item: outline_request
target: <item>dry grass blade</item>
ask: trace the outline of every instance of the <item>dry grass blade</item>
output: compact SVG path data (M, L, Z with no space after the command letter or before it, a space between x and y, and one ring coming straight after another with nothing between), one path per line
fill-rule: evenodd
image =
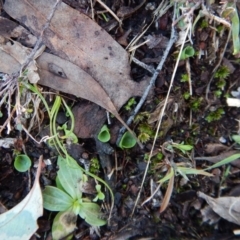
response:
M156 79L158 75L161 70L165 60L171 48L173 43L175 42L176 38L174 26L172 26L171 35L171 37L168 45L164 53L164 55L151 79L150 83L148 87L145 91L140 101L134 110L134 112L132 116L128 119L127 124L130 124L146 99L147 96ZM159 122L156 133L154 138L152 147L149 155L147 164L146 168L141 185L134 207L132 211L132 216L134 212L138 202L140 198L141 193L146 177L150 163L151 158L153 153L153 151L161 124ZM180 56L180 54L174 70L174 75L176 72L176 70L179 62ZM176 9L176 5L175 3L174 11L173 22L175 19ZM170 86L171 85L172 86L174 77L172 77ZM120 135L125 129L122 128L120 131ZM171 86L167 96L168 98L171 90ZM160 117L163 117L162 113ZM165 108L164 109L167 107L164 104Z
M169 181L166 193L165 194L165 195L160 208L160 213L161 213L166 210L167 207L169 203L172 193L174 185L174 171L172 167L171 168L168 173L168 174L172 174L172 175Z

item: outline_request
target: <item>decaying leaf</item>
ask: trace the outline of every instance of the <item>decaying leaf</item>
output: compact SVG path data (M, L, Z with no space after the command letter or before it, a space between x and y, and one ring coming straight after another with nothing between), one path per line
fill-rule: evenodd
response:
M100 84L112 101L117 110L132 96L141 95L142 91L145 87L145 82L139 84L131 80L129 75L130 69L127 52L106 32L97 24L85 15L63 3L60 3L51 21L50 27L44 31L43 39L44 44L48 47L58 56L73 63L78 66ZM4 6L4 10L12 17L27 26L35 36L39 36L42 32L43 26L46 22L53 5L55 4L55 0L43 1L23 0L6 0ZM65 83L61 90L62 92L66 87ZM81 93L78 94L80 98Z
M160 209L160 213L161 213L166 210L167 207L169 203L172 193L174 185L174 175L172 175L169 181L167 190L163 199ZM173 171L172 169L169 171Z
M4 139L0 139L0 147L6 148L10 148L10 147L14 146L14 144L16 140L16 138L2 138Z
M37 60L37 64L39 71L40 79L39 83L57 90L69 93L91 101L106 109L111 112L116 111L110 99L106 93L98 83L88 74L80 68L74 64L70 62L60 58L54 55L44 52ZM9 74L13 74L15 70L19 70L23 59L25 58L30 51L30 49L23 46L20 43L14 42L13 46L9 43L5 44L1 44L0 51L0 55L1 59L7 59L9 60L4 62L9 64L0 64L1 71Z
M28 31L23 27L17 24L17 23L3 17L0 17L0 35L4 36L6 38L12 38L19 42L25 46L30 47L34 47L35 43L36 45L37 38L34 36Z
M70 211L66 211L62 212L59 212L55 218L53 224L52 231L53 239L69 239L73 237L70 234L70 238L66 238L66 236L69 236L69 233L73 233L76 227L77 215Z
M124 125L125 124L119 115L117 111L110 98L99 84L88 74L80 68L74 64L51 54L46 53L42 53L37 60L38 71L41 79L39 83L57 90L73 94L80 97L91 101L106 109L110 112ZM0 70L6 73L11 74L20 69L21 63L18 59L22 59L22 58L30 49L23 46L19 43L16 43L12 45L2 43L0 49L0 58L4 58L8 60L8 64L4 63L0 64ZM84 135L84 137L90 137L90 133L89 135ZM30 70L29 74L33 74ZM128 128L130 132L132 131ZM29 75L30 78L32 75Z
M223 218L227 220L236 224L240 225L240 197L223 197L215 198L215 199L201 192L198 192L198 196L206 200L206 201L215 213L216 213Z
M218 143L209 143L204 146L204 150L206 154L218 154L223 151L226 150L227 150L228 147L226 145Z
M202 210L201 208L202 220L203 222L207 222L210 225L216 224L221 218L218 214L214 212L210 206L206 205Z
M166 48L168 43L169 39L161 35L149 35L144 39L148 40L147 45L150 49L157 48Z
M16 240L29 239L35 232L38 228L37 221L38 217L42 216L43 212L43 203L41 190L39 182L39 178L41 171L42 155L39 160L39 164L34 184L31 190L28 194L20 203L10 210L0 215L0 239L12 239Z
M18 62L21 64L23 64L28 55L30 54L31 50L28 48L23 46L19 43L14 41L11 42L13 43L8 42L4 43L4 42L0 44L0 49L6 53L7 54L11 56ZM35 60L33 60L28 66L28 70L27 74L28 78L31 83L36 83L38 82L40 78L37 72L37 68ZM43 51L44 50L43 48L39 51Z

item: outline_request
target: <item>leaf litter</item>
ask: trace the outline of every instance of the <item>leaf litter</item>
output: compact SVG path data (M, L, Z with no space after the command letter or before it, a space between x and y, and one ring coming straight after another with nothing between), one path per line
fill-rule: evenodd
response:
M44 52L36 60L35 70L37 70L40 77L39 83L59 91L70 93L79 97L87 99L101 106L116 115L119 110L129 97L141 95L147 82L135 83L131 80L127 53L106 33L95 23L82 14L61 3L58 8L49 28L44 33L43 40L45 45L50 49L52 54ZM38 38L54 1L50 1L46 4L41 1L37 2L27 1L18 1L16 5L14 1L5 1L4 9L14 18L29 28ZM204 157L193 157L193 153L191 153L191 160L205 160L214 163L239 152L234 150L222 154L217 151L226 150L223 146L211 144L210 149L205 150L206 156L203 154L197 154ZM224 205L228 200L222 201L222 197L214 199L200 194L212 206L218 205L219 209L225 208L228 213L231 222L230 217L237 218L235 213L234 205L238 203L233 202L230 208ZM12 73L19 69L21 61L17 60L5 48L5 51L0 51L0 54L8 59L7 63L11 63L12 68L6 67L4 72ZM170 207L164 206L166 215L162 215L165 221L167 219L174 224L174 219L170 220L174 205L171 204L170 194L166 195L170 201ZM175 134L172 130L177 122L173 121L164 133L163 138L167 134ZM93 56L100 49L106 49L107 45L112 48L112 53L109 49L99 55L96 61ZM172 181L167 191L174 195L174 189L178 182ZM149 50L159 51L159 46L152 44ZM92 27L91 33L84 28L85 23ZM184 139L180 138L179 141L183 140L188 141L187 133L182 129L180 130L186 134ZM161 109L157 109L155 119L158 120ZM134 14L139 9L131 6L130 10L135 10L129 14ZM10 29L15 29L16 25L12 25L6 21ZM120 93L119 89L123 89L123 98L119 99ZM91 89L86 94L86 88L91 88L96 85L96 89ZM162 36L158 33L154 33L147 36ZM236 160L230 164L239 167ZM189 35L189 39L194 42L196 40ZM4 63L0 63L0 69L3 69ZM105 38L110 41L104 45ZM139 189L135 181L135 183L134 188ZM114 82L114 86L109 85L110 82ZM84 44L79 46L79 41ZM97 92L101 92L101 96L98 95ZM200 161L196 161L197 164L201 164ZM202 142L207 140L203 137ZM190 69L188 74L192 74ZM191 69L195 75L195 70ZM78 80L83 78L83 82ZM88 85L83 85L87 81ZM208 154L215 155L209 157ZM190 182L195 180L190 178ZM157 39L158 44L161 41ZM127 14L123 16L129 17ZM4 33L0 33L5 37ZM169 67L167 71L171 71ZM110 71L114 68L114 72Z

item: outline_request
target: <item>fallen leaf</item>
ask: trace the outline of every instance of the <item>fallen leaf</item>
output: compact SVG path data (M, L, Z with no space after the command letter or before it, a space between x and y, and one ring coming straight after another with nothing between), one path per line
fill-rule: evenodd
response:
M28 194L20 203L10 210L0 215L0 239L7 240L5 239L18 240L29 239L35 233L38 228L37 221L38 217L42 216L43 212L43 205L42 194L39 182L39 178L41 171L42 155L39 160L39 164L38 169L36 175L34 184L31 190Z
M4 36L4 37L9 39L12 38L19 42L25 46L30 47L34 47L35 43L36 45L37 38L34 36L27 30L23 27L18 24L17 23L3 17L0 17L0 35Z
M69 93L88 100L93 102L106 109L110 112L125 126L126 125L119 115L116 109L108 95L100 85L88 74L76 65L70 62L58 57L48 53L43 53L36 59L37 63L40 79L39 83L57 90ZM6 73L11 74L15 71L20 69L22 58L31 50L14 41L14 45L10 45L10 43L0 44L0 59L7 59L7 61L0 61L0 71ZM27 73L32 75L32 70ZM132 131L128 127L127 128L131 133ZM90 134L88 136L84 135L86 137L91 137Z
M201 192L198 192L198 196L204 199L209 205L215 213L216 213L223 218L227 220L236 224L240 225L240 197L225 197L213 198Z
M110 112L134 135L121 118L111 100L101 86L88 74L80 68L72 63L51 54L47 53L42 53L42 55L37 59L37 63L40 77L39 83L57 90L70 93L74 95L88 100L93 102L106 109ZM5 73L12 74L20 69L21 65L17 60L27 51L25 47L18 43L12 46L9 51L4 51L0 49L0 58L6 60L1 62L0 63L0 70ZM98 124L95 128L89 129L86 136L86 132L81 131L81 135L79 132L79 128L75 129L79 134L77 135L85 138L92 137L96 132L100 126ZM2 49L9 49L2 44ZM82 121L86 121L85 117ZM103 123L103 121L99 121L99 123ZM33 72L29 72L30 75ZM24 50L21 49L22 46ZM13 46L17 46L16 48Z
M167 207L169 203L170 199L171 198L174 184L174 175L172 175L170 179L169 178L169 182L168 185L167 190L162 201L162 203L160 209L160 213L161 213L166 210ZM172 169L171 170L172 172Z
M23 46L19 43L15 41L12 41L11 44L8 40L8 42L0 44L0 49L6 53L11 56L18 62L22 65L27 58L31 51L32 50L28 48ZM27 74L28 78L31 83L36 83L38 82L40 78L37 72L37 68L35 60L33 60L28 66L28 70ZM42 49L40 50L45 50L43 49Z
M201 209L202 220L203 222L207 222L210 225L216 224L221 218L218 214L214 212L210 206L206 205L203 209Z
M165 49L166 48L169 41L170 40L162 35L148 35L148 36L143 39L145 39L149 41L146 43L149 49L157 48L161 48Z
M12 148L10 147L14 146L15 141L16 143L16 138L2 138L4 139L0 139L0 147L7 148Z
M70 62L48 53L44 52L37 60L37 65L39 69L40 80L39 83L57 90L69 93L77 96L91 101L106 109L114 114L115 108L112 103L110 99L106 93L98 83L88 74L80 68L74 64ZM6 59L5 63L0 63L0 70L5 73L12 74L17 70L19 70L23 60L31 50L23 46L19 43L15 42L11 45L8 41L8 43L0 45L0 55L1 59ZM9 62L11 64L9 67Z
M206 154L218 154L218 153L223 151L226 150L227 150L228 146L218 143L209 143L204 146L204 150Z
M39 69L40 80L39 83L57 90L69 93L82 98L89 100L106 109L117 117L118 113L110 98L101 86L88 74L76 65L70 62L48 53L43 53L37 60L37 62ZM51 81L48 80L51 79Z
M104 30L87 16L63 3L60 3L51 21L50 27L44 31L43 37L43 41L46 46L51 49L54 54L64 59L73 63L78 66L100 84L112 101L118 111L128 99L133 96L140 96L145 88L147 82L136 83L130 79L130 69L127 52ZM6 0L4 6L4 10L12 17L29 28L32 33L36 36L40 35L49 15L56 0L43 1L19 0ZM65 92L66 84L63 85L61 91ZM111 112L115 115L116 113Z
M99 131L106 121L106 111L98 106L98 105L88 102L88 103L84 102L80 102L80 103L73 107L72 111L75 119L77 119L74 126L74 133L80 138L88 138L96 136ZM115 134L110 134L113 135Z

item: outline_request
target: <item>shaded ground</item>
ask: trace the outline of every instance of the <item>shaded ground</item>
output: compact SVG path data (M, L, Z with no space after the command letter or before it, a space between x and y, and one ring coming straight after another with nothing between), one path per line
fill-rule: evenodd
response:
M119 149L115 143L120 125L115 119L110 127L111 137L110 145L101 143L94 138L88 139L79 138L79 144L69 146L69 154L79 161L82 166L90 162L91 170L104 179L115 169L113 176L108 182L114 191L115 203L112 215L111 225L100 228L101 238L95 233L90 233L88 224L78 218L75 239L140 239L144 237L152 239L238 239L233 233L239 226L211 215L206 215L208 221L217 221L212 225L205 221L200 211L205 209L206 203L196 195L199 190L213 197L226 196L239 196L239 166L225 166L211 170L215 177L208 177L200 175L188 175L189 182L180 175L175 177L174 186L169 205L165 211L160 214L159 209L168 184L164 183L161 188L153 198L143 206L141 205L155 190L159 180L165 176L167 164L162 164L166 159L162 146L169 141L193 146L193 150L186 153L176 149L172 155L174 163L185 163L202 170L213 163L210 161L198 161L196 157L211 156L217 156L226 151L236 148L233 144L232 135L239 134L239 121L240 113L238 108L229 108L226 103L226 97L231 95L231 91L237 91L239 84L239 60L232 55L232 43L229 43L220 68L227 65L227 76L214 77L206 99L206 90L227 38L227 31L214 35L212 25L202 18L196 25L192 39L196 55L188 60L180 61L174 81L160 130L159 136L154 147L154 153L143 188L140 199L132 218L130 219L147 164L147 156L151 149L155 132L157 127L156 121L162 108L160 104L166 97L176 60L179 47L173 46L164 66L157 79L154 88L131 127L145 144L142 150L139 146L126 150ZM30 190L34 176L35 169L33 166L28 173L18 173L13 166L13 151L25 151L32 161L34 166L41 154L46 159L50 159L52 163L44 168L40 179L42 187L54 184L57 171L56 160L56 150L49 148L44 142L39 145L14 129L9 136L20 139L11 150L1 147L0 156L0 196L1 204L9 210L24 198ZM106 30L117 41L125 47L137 35L141 33L144 26L152 21L152 12L158 5L158 1L141 4L142 0L129 3L106 1L106 3L118 16L123 16L122 30L110 14L105 13L110 22L106 22L102 13L96 14L96 22ZM138 44L147 39L152 39L153 44L144 44L136 49L134 57L151 67L156 68L170 39L173 10L171 7L164 15L150 26ZM72 106L82 106L80 115L89 121L96 118L96 125L105 121L105 112L99 108L77 98L70 96L67 101ZM39 229L37 233L41 239L51 239L51 226L55 214L45 210L43 216L39 220ZM151 77L150 72L135 63L131 63L131 77L136 81L140 81L146 76ZM65 2L79 11L84 12L91 6L83 1L74 1L70 0ZM39 140L44 134L43 130L47 128L49 119L45 116L41 129L41 135L36 128L32 134ZM124 106L120 111L121 117L126 121L135 105L128 110ZM103 205L103 213L108 217L110 202L109 198L106 192L106 201ZM76 119L75 134L80 129L86 128L80 117ZM58 124L64 124L68 119L62 112L57 119ZM7 117L7 111L2 110L3 116L0 120L0 126L4 123ZM192 95L189 94L188 72L191 76ZM96 13L104 9L96 2L94 9ZM213 50L214 37L218 38L218 47ZM96 156L99 160L99 166L94 165L92 160ZM123 6L128 6L123 15L119 13ZM9 137L4 129L1 138ZM211 6L213 11L218 14L216 6ZM194 14L195 18L200 10L195 10ZM88 125L95 130L95 124ZM156 118L150 113L156 112ZM2 16L7 15L2 10ZM31 239L38 239L35 235ZM154 120L148 123L149 118ZM78 109L73 114L77 115Z

